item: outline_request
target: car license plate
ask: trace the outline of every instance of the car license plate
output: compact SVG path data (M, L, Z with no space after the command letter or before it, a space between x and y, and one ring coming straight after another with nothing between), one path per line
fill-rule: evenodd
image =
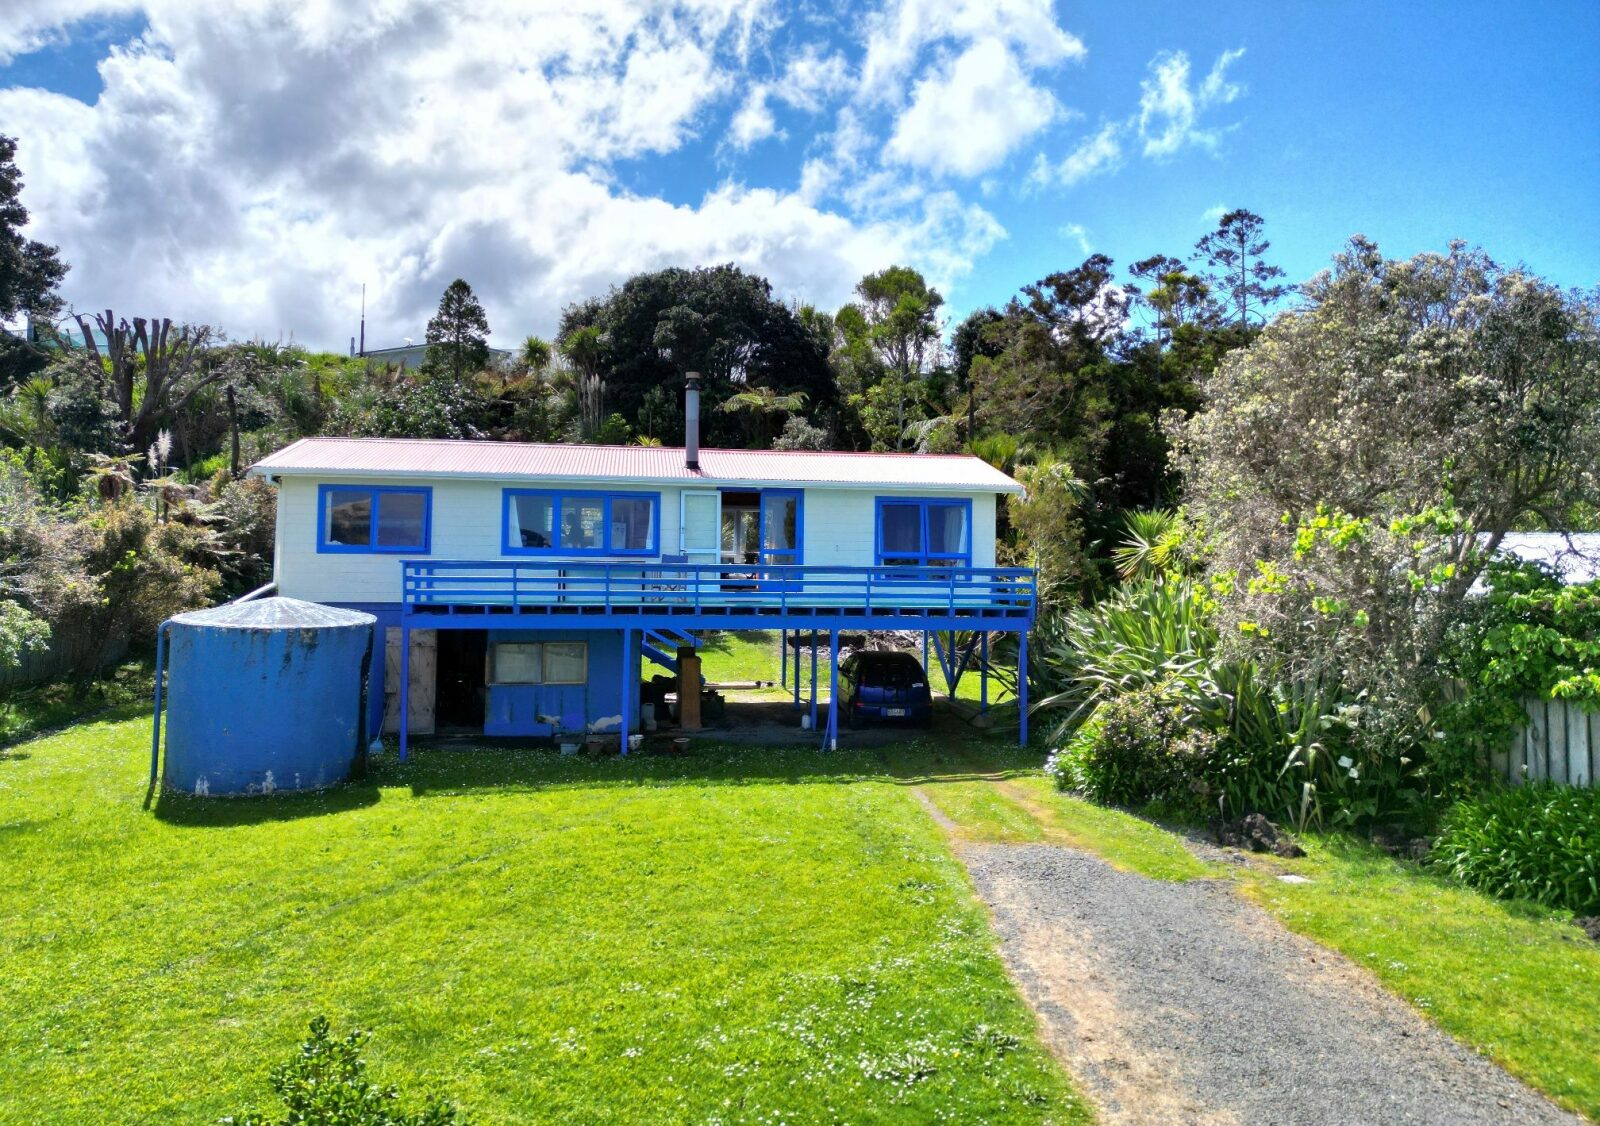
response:
M887 708L885 714L892 718L903 717L907 714L906 709L902 708Z

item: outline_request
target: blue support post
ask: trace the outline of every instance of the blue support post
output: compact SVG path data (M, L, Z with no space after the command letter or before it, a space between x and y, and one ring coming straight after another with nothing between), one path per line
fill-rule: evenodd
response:
M830 630L830 689L828 711L828 728L824 748L831 751L837 750L838 722L839 717L838 686L838 630Z
M1027 631L1019 631L1019 651L1017 680L1019 705L1019 744L1025 748L1028 744L1028 684Z
M802 676L798 644L795 648L793 675L793 705L796 710L800 710L802 706L800 693ZM798 640L800 633L797 629L794 636Z
M409 707L409 681L410 665L409 626L402 614L401 625L401 660L399 694L399 761L404 764L408 759Z
M929 632L926 630L922 630L922 662L925 673L929 673Z
M980 635L980 644L981 648L980 661L980 714L987 714L988 706L987 676L989 664L989 631L983 631Z
M620 754L625 756L629 753L630 711L632 691L631 682L635 679L630 672L630 654L634 631L630 628L623 630L622 645L621 709L620 724Z
M788 658L787 629L780 631L780 686L787 686Z
M164 621L158 626L156 638L157 642L154 671L154 697L150 779L149 786L152 794L157 783L160 757L163 696L163 671L167 631L170 627L170 621Z
M810 634L811 648L811 677L810 700L810 727L813 732L817 731L817 713L818 709L817 696L818 657L817 652L817 632L813 629Z

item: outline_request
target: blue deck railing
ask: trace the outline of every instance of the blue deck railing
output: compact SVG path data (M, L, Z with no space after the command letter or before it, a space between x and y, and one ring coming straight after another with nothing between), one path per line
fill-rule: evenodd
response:
M605 616L660 619L747 617L998 618L1032 621L1035 602L1035 572L1026 568L772 566L764 567L625 562L481 561L408 560L403 562L403 604L407 613Z

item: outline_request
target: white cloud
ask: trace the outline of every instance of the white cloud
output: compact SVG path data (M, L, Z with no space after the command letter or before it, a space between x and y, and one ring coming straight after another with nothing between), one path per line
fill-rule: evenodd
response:
M795 53L754 100L747 62L771 27L771 6L738 0L664 0L651 6L621 0L459 1L446 8L424 0L387 0L375 5L246 0L201 5L185 0L146 0L147 33L101 62L104 90L94 107L42 90L0 89L0 120L18 135L34 235L59 244L72 267L63 292L81 308L111 308L211 322L232 333L341 347L354 329L360 284L368 283L369 343L417 336L447 281L464 275L482 295L498 340L552 330L561 307L645 269L732 261L768 276L780 294L837 305L863 273L896 261L914 264L947 289L1005 234L984 208L921 184L902 184L870 201L855 188L880 172L881 127L838 107L829 157L861 160L862 177L840 180L838 162L784 191L728 182L684 203L629 191L631 161L680 150L744 112L743 136L758 137L778 104L812 115L853 96L844 55L816 48ZM60 34L42 5L0 17L0 49L22 49Z
M8 0L0 9L0 65L6 64L14 57L48 46L66 42L69 27L87 18L121 15L136 11L139 6L137 0Z
M943 40L971 43L983 39L996 39L1017 51L1029 68L1046 67L1082 57L1087 53L1083 43L1056 23L1052 0L891 0L883 8L865 17L866 49L861 71L861 89L866 96L895 100L925 47Z
M941 70L915 83L910 107L898 118L886 150L890 159L939 173L973 177L995 166L1019 144L1045 126L1056 113L1057 104L1051 93L1032 84L1009 48L996 39L984 39L975 43Z
M369 284L369 342L417 336L449 279L464 275L481 294L499 341L553 329L561 308L644 269L732 261L769 277L780 295L836 305L863 273L900 261L920 268L946 293L1007 235L991 211L1014 190L1007 160L1050 127L1074 117L1054 69L1084 58L1084 44L1057 24L1052 0L885 0L860 18L758 0L93 0L0 0L0 56L71 38L107 15L142 17L148 30L100 61L103 92L94 106L38 90L0 89L0 123L18 135L33 236L60 244L72 268L63 292L80 307L125 309L211 322L237 335L286 336L339 348L353 330L361 283ZM1119 167L1127 153L1214 142L1202 112L1237 99L1229 51L1199 80L1181 55L1157 56L1136 118L1102 124L1062 158L1035 164L1035 179L1068 186ZM776 171L767 149L746 167L732 155L781 137L790 169ZM1061 235L1087 246L1089 234L1068 224ZM728 178L715 185L699 163ZM744 174L778 178L757 187Z
M1081 253L1087 256L1093 251L1085 226L1079 223L1069 223L1060 228L1059 232L1061 236L1074 242Z
M1059 162L1052 164L1041 154L1036 160L1029 176L1029 183L1040 186L1053 183L1066 187L1071 187L1093 176L1116 170L1122 164L1123 152L1120 138L1123 128L1120 123L1113 122L1104 125L1096 132L1085 138Z
M1228 209L1224 204L1218 204L1204 211L1201 217L1204 221L1215 224L1227 213Z
M1187 54L1181 51L1161 52L1150 62L1150 75L1142 81L1137 127L1145 156L1168 157L1189 144L1214 149L1220 138L1220 130L1200 127L1200 115L1209 108L1233 102L1244 93L1243 86L1227 80L1227 68L1244 54L1244 48L1224 52L1198 87L1191 85L1191 66Z
M729 129L729 138L736 149L744 150L777 132L775 118L767 103L770 95L770 87L759 83L750 92L742 105L732 118Z
M729 123L728 140L736 150L743 151L767 137L786 135L778 127L771 103L776 101L798 110L813 114L820 112L830 100L837 98L847 83L849 76L849 66L841 52L826 53L815 44L809 44L788 61L782 74L775 81L755 83Z
M782 76L772 87L778 98L795 108L811 112L819 111L827 101L838 96L850 81L850 67L843 54L837 51L827 52L816 44L809 44L787 62Z

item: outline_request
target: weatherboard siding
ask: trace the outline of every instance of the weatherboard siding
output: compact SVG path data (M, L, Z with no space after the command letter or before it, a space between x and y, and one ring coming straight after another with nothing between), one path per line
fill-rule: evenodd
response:
M432 490L430 559L491 560L509 558L502 553L502 488L549 487L544 483L408 478L387 475L379 479L329 475L325 477L285 476L279 480L275 572L280 594L309 601L332 603L398 603L401 599L401 560L410 555L318 552L318 491L321 484L382 484L386 486L426 486ZM813 488L803 490L803 562L808 565L867 566L876 563L876 496L923 496L915 489L885 487L881 490ZM660 494L660 539L669 554L680 550L680 487L574 481L567 486L579 492L604 489ZM995 493L972 493L972 566L995 566Z

